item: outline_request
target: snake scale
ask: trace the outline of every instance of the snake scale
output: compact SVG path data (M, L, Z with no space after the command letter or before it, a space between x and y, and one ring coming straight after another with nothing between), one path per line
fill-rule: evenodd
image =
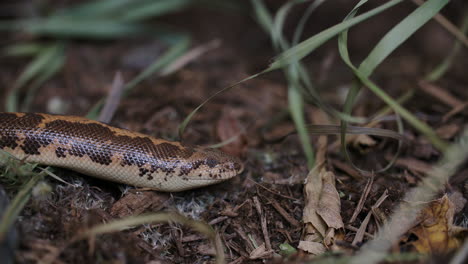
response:
M95 121L80 117L43 114L37 113L0 113L0 149L9 153L19 159L24 159L29 162L37 163L70 169L88 175L111 181L162 191L181 191L217 183L231 178L242 172L242 163L236 158L228 155L218 150L186 145L176 142L169 141L114 127Z

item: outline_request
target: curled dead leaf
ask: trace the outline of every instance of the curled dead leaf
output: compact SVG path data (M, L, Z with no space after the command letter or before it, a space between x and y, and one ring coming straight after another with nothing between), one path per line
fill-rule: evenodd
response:
M244 129L241 124L238 118L231 113L227 111L223 111L223 113L217 124L216 128L216 132L219 139L223 142L230 142L220 148L222 151L234 156L238 157L243 155L246 149L247 143L247 138L245 135Z
M429 206L422 211L419 217L419 224L412 228L409 232L417 237L417 240L411 243L419 253L445 253L451 250L458 248L463 240L456 236L454 231L456 230L456 233L460 233L459 228L453 225L453 220L455 209L455 207L446 194L441 199L431 202Z

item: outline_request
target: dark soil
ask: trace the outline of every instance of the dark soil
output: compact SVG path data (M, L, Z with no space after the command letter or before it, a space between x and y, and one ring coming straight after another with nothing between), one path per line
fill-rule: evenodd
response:
M219 234L225 248L227 262L244 263L281 262L280 244L287 243L296 248L303 235L302 215L304 206L303 181L309 172L298 137L294 135L274 145L264 140L281 137L295 128L290 118L280 118L287 107L287 83L281 71L276 71L245 83L213 99L194 116L183 137L185 143L208 146L243 131L241 139L222 149L242 158L246 170L238 177L217 185L191 191L163 194L135 189L118 184L87 177L71 171L57 169L55 173L75 186L67 186L48 177L47 181L53 190L46 198L30 201L16 223L20 244L16 254L16 263L34 263L55 251L84 229L113 219L145 212L171 211L210 223ZM222 11L214 9L196 8L166 16L161 19L175 28L191 33L193 47L215 40L221 41L219 47L211 50L169 76L149 78L134 89L120 104L111 125L168 139L176 139L178 126L191 111L215 92L265 68L275 55L270 39L252 18L251 11L246 4L242 11ZM66 48L67 58L63 70L41 87L30 108L33 112L51 112L57 104L62 114L83 115L99 100L106 97L116 72L120 71L126 81L130 80L147 65L146 58L154 55L154 50L166 48L154 39L137 38L95 42L86 40L74 41ZM58 257L55 263L210 263L214 262L212 245L203 235L178 224L151 224L70 244ZM411 140L403 148L399 162L387 172L375 175L373 184L362 211L354 222L349 222L369 177L359 174L344 159L339 148L329 148L326 167L336 175L336 187L341 196L341 216L347 226L338 244L352 252L358 248L351 244L356 232L368 212L386 189L390 195L379 208L383 215L388 216L407 190L417 184L425 174L414 164L432 165L441 157L440 153L411 126L405 125L405 135ZM437 23L432 20L387 59L371 77L395 98L412 88L450 52L455 39ZM342 62L334 38L304 60L308 70L328 104L340 107L344 97L353 80L352 74ZM439 132L440 136L449 141L454 141L466 124L468 112L462 111L444 120L453 107L417 88L416 93L404 106ZM408 2L350 30L350 53L356 62L365 56L383 35L415 7ZM353 160L361 169L374 170L381 169L396 152L396 141L375 138L375 146L349 145ZM468 101L467 50L462 48L449 71L436 85L463 102ZM304 36L310 36L341 21L352 7L348 1L339 0L326 3L318 9L306 28ZM0 58L1 102L28 62L27 58ZM251 260L251 252L265 240L260 217L254 204L257 198L265 215L273 253ZM371 116L385 105L370 92L364 91L354 112L362 116ZM467 165L453 176L444 193L460 193L468 200ZM463 1L453 1L442 13L457 25L461 20ZM30 40L31 36L13 33L3 34L2 46ZM285 33L290 36L302 12L297 7L287 21ZM466 225L467 205L455 214L455 225ZM371 234L377 231L378 224L372 220L366 231ZM306 253L298 252L289 261L307 259ZM380 127L395 130L395 122L383 122ZM283 1L271 1L268 6L274 11ZM314 110L310 105L306 109L308 123ZM330 144L338 139L334 136L329 136ZM8 188L10 196L14 196L16 190ZM138 58L137 53L149 55Z

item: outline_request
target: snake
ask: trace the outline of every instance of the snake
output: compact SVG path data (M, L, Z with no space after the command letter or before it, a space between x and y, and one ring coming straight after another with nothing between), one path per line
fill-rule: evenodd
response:
M239 158L231 156L219 150L190 145L175 141L170 141L112 126L83 117L45 114L38 113L0 112L0 149L18 159L28 162L69 169L87 175L114 182L122 183L138 187L168 192L182 191L218 183L233 178L242 172L243 165ZM0 165L5 165L8 159L0 159Z

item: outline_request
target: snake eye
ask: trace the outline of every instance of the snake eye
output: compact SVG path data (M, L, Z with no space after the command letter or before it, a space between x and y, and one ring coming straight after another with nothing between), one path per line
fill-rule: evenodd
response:
M244 167L243 163L239 161L240 162L234 162L234 167L238 174L242 173L244 169Z

